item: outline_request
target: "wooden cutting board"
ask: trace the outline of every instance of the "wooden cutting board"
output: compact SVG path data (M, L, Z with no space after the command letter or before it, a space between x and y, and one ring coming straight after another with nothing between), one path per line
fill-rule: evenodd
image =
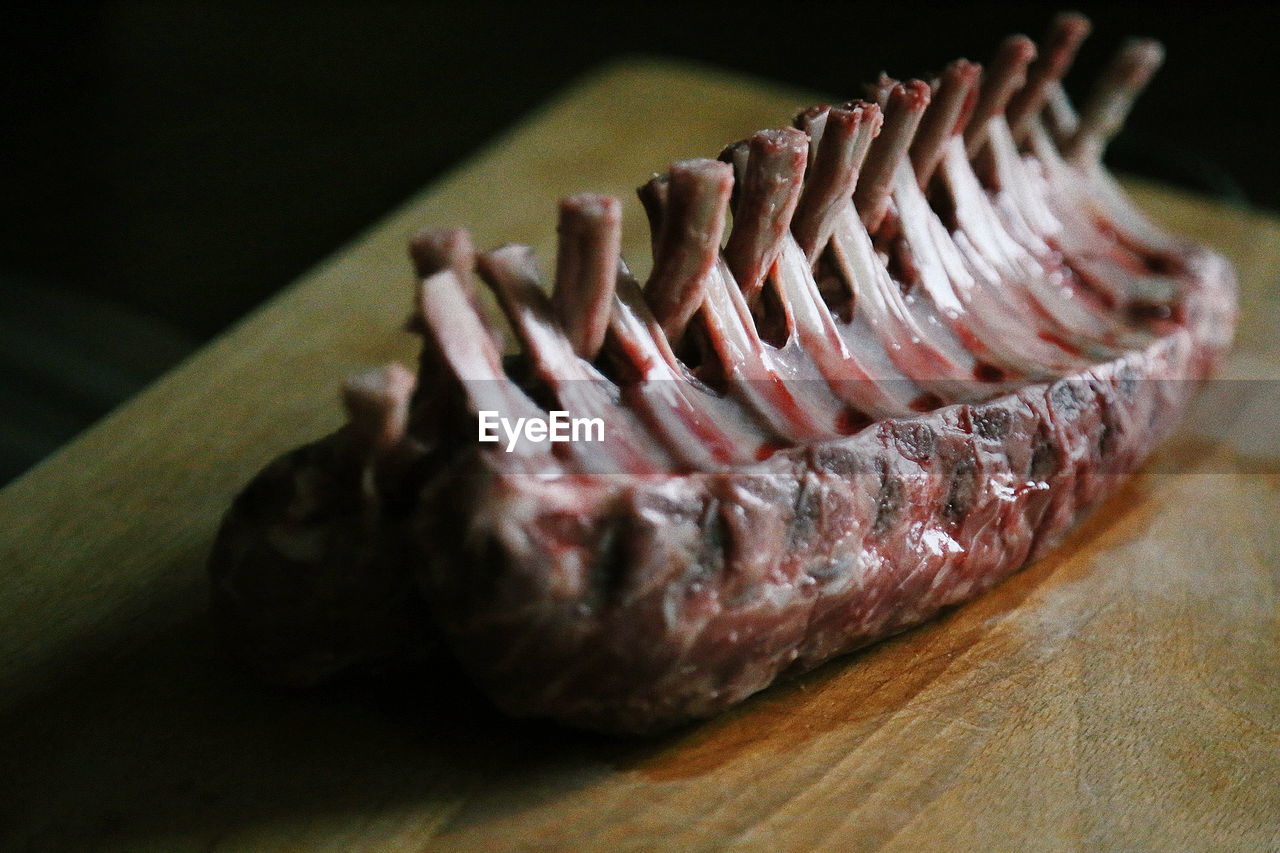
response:
M451 671L297 694L259 688L221 655L206 626L203 563L220 515L238 488L269 458L338 424L336 384L349 371L393 358L413 363L414 341L399 330L411 301L405 239L420 224L467 224L483 247L504 240L528 241L549 257L557 196L590 188L628 198L626 254L641 267L648 255L633 187L673 158L710 155L756 128L779 124L816 97L698 68L629 60L596 73L402 208L0 495L0 849L189 851L566 849L923 850L1260 850L1280 847L1280 658L1277 641L1280 496L1280 355L1276 352L1280 221L1144 185L1134 191L1155 218L1229 253L1243 274L1244 312L1236 355L1174 441L1052 556L947 617L759 696L731 714L658 740L613 740L500 718Z

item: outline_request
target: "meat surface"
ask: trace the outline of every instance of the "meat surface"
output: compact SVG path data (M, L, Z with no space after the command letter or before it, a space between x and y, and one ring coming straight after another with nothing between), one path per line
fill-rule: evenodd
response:
M960 59L931 81L880 79L863 100L806 109L791 126L757 132L711 160L681 160L640 189L653 236L653 270L642 285L619 257L620 204L588 193L561 202L559 252L549 293L530 250L514 245L477 255L463 230L423 230L410 247L420 283L412 327L424 340L417 377L394 365L351 379L343 392L351 422L339 432L272 463L228 511L211 559L215 614L234 651L266 680L301 685L445 647L501 709L610 732L647 733L715 714L778 680L910 627L977 595L1038 557L1143 461L1229 347L1235 320L1235 274L1220 256L1156 228L1131 205L1101 164L1101 151L1162 56L1153 42L1127 43L1078 114L1060 86L1088 22L1070 14L1057 18L1041 55L1025 36L1007 39L988 70ZM485 423L546 422L555 411L598 424L600 440L538 441L533 433L479 442ZM477 276L494 294L520 350L504 356L501 331L477 301Z

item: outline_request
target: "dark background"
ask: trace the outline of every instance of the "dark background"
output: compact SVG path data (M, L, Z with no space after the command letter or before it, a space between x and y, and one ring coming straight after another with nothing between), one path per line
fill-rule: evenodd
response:
M4 62L2 179L11 220L0 232L0 483L23 470L587 69L619 55L645 53L689 58L846 96L883 69L899 77L925 73L960 55L986 61L1002 35L1021 30L1039 39L1053 9L1029 4L781 3L592 4L394 3L107 3L15 8L0 13ZM1078 98L1121 37L1139 34L1162 38L1170 57L1109 156L1115 166L1241 203L1280 209L1275 44L1280 6L1078 3L1096 24L1067 87Z

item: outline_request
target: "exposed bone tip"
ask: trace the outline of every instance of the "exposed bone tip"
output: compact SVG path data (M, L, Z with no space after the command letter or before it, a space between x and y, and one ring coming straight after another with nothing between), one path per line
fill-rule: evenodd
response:
M1036 59L1038 52L1035 42L1028 36L1024 34L1014 34L1007 37L1001 45L1001 54L1008 57L1008 61L1021 65L1028 64Z
M408 404L417 381L413 373L396 362L349 376L342 387L342 399L352 427L364 447L375 452L383 451L394 445L403 437L407 420Z
M476 256L476 266L482 277L488 279L494 271L507 269L514 266L534 264L534 249L529 245L512 242L506 242Z
M864 112L857 102L849 102L851 103L832 108L828 113L827 120L827 129L833 129L839 127L849 132L853 132L860 127L865 117Z
M1063 142L1063 152L1072 159L1087 160L1100 158L1108 142L1121 128L1136 99L1149 82L1162 63L1164 52L1161 43L1148 39L1132 39L1124 43L1096 84L1092 96L1086 105L1072 134Z
M931 91L929 85L923 81L916 79L895 85L889 95L891 107L896 107L915 112L921 112L925 110L931 101Z
M1066 75L1074 61L1080 45L1092 29L1088 19L1078 12L1065 12L1056 16L1051 24L1044 48L1033 65L1029 68L1025 85L1013 96L1006 110L1015 142L1021 143L1029 133L1031 123L1044 107L1053 90Z
M612 225L620 223L622 215L622 204L617 198L604 194L587 192L576 194L562 198L559 203L560 219L558 229L562 232L567 227L573 227L573 223L582 220Z
M1082 40L1088 36L1092 30L1092 22L1084 13L1074 10L1068 10L1059 13L1055 16L1052 26L1053 31L1076 41Z
M816 104L802 110L795 114L793 121L793 126L807 133L807 128L815 121L820 119L826 115L830 108L830 104Z
M1056 82L1064 76L1070 67L1082 42L1087 38L1093 28L1089 19L1079 12L1064 12L1055 17L1051 26L1044 50L1038 61L1042 65L1041 74L1046 82Z
M1149 38L1134 38L1126 41L1122 48L1122 55L1134 65L1153 68L1162 64L1165 58L1165 47L1160 41Z
M661 207L665 206L666 197L669 189L670 181L669 175L665 173L654 173L646 182L637 188L637 195L644 204L646 210L652 217L655 212L660 212Z
M710 194L707 198L719 198L726 204L734 184L734 171L732 165L715 159L703 158L696 158L677 161L671 164L668 174L672 194L678 191L681 195L706 192Z
M869 127L872 139L878 136L884 123L884 114L879 104L861 100L847 101L840 107L845 110L856 110L860 112L862 124Z
M881 105L882 109L888 104L893 91L901 82L890 76L886 72L881 71L875 83L865 84L864 89L869 99Z
M409 243L409 252L418 278L425 278L443 269L452 267L466 273L474 269L475 250L469 232L462 228L441 228L430 227L420 229L411 236Z
M808 136L799 129L788 127L759 130L746 141L752 151L770 155L807 149L808 143Z
M750 141L744 139L725 145L717 157L720 161L733 164L736 157L740 156L741 152L745 151Z
M837 218L854 192L874 137L880 129L880 109L872 104L861 101L851 101L828 109L823 119L821 138L815 138L816 154L811 163L791 226L792 233L810 261L814 261L828 243Z
M764 278L780 250L780 241L794 217L810 154L810 137L806 132L788 127L758 131L742 144L740 160L735 161L736 192L738 197L733 227L724 248L723 254L737 284L749 303L754 302L764 282Z
M361 372L348 377L343 390L357 396L368 396L380 399L396 399L408 396L412 391L415 380L414 374L401 364L395 362Z
M705 158L693 158L676 161L671 164L668 173L671 179L687 178L712 183L732 182L733 177L732 168L729 164L715 159Z
M981 75L982 69L981 65L964 58L960 58L950 63L943 71L942 78L944 82L959 84L966 86L972 86Z

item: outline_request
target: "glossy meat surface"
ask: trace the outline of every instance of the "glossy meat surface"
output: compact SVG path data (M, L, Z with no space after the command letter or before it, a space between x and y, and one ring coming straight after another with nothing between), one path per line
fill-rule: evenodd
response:
M1146 457L1229 346L1235 314L1235 275L1221 257L1157 229L1132 207L1099 162L1102 148L1161 55L1148 41L1126 45L1082 113L1073 112L1059 83L1085 30L1078 15L1058 19L1041 57L1024 37L1009 39L988 72L959 60L933 82L881 80L865 100L807 109L788 127L757 132L712 160L681 160L640 188L653 236L654 268L642 285L620 259L618 201L585 193L560 203L560 250L549 294L530 250L510 245L477 256L464 231L424 230L411 248L421 282L412 327L424 337L418 377L391 366L347 383L347 428L270 466L231 508L211 560L215 610L235 650L268 680L301 685L444 645L504 710L608 731L651 732L716 713L783 677L914 625L987 589L1044 551ZM544 420L555 410L599 421L603 440L477 442L480 418ZM479 306L476 275L492 290L520 351L504 357L500 330Z

